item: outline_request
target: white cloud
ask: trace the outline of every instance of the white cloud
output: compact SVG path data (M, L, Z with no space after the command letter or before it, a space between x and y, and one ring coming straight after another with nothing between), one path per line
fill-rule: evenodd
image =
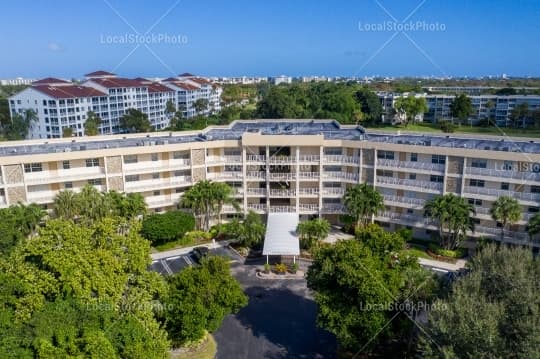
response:
M63 49L59 44L55 42L52 42L48 44L48 48L50 51L57 52L63 50Z

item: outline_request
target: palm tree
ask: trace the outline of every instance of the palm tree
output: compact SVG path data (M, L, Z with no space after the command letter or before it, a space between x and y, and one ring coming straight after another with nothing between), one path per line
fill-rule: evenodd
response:
M221 224L222 220L221 216L224 203L225 204L231 204L237 212L240 208L237 202L233 197L234 191L231 186L226 183L220 182L211 182L212 191L216 204L216 212L218 219L218 223Z
M521 213L522 209L518 201L514 198L507 196L500 196L493 204L490 213L493 219L497 222L501 223L501 242L504 243L504 230L507 225L511 225L519 221L521 217Z
M183 194L180 204L183 208L189 208L197 219L198 228L208 230L209 224L209 216L211 212L211 207L208 202L208 199L210 195L210 181L204 180L205 181L200 181Z
M377 214L380 210L384 209L384 198L374 187L367 184L359 184L347 189L344 198L344 203L349 213L356 223L356 227L363 226L371 222L373 216Z
M113 207L109 196L97 190L94 186L87 184L82 189L80 193L76 195L77 202L79 203L79 209L81 218L85 221L91 222L100 220L110 214Z
M529 221L527 225L527 232L529 236L530 244L532 246L534 236L540 233L540 213L536 213Z
M12 207L14 212L18 229L24 236L28 236L35 232L36 229L39 224L48 213L39 205L34 203L27 205L20 203Z
M447 249L453 249L457 247L460 241L465 235L467 230L474 231L474 222L472 217L475 213L474 207L463 198L450 193L445 195L436 197L426 202L424 209L424 216L428 217L437 222L438 229L441 246Z
M74 219L80 212L79 202L76 194L72 191L68 190L63 190L65 191L61 191L55 196L53 204L53 212L56 217L64 219Z
M316 243L317 243L324 239L328 236L330 230L330 226L329 222L325 219L319 218L299 223L297 228L297 232L301 239L304 245L303 246L304 248L309 249Z
M252 211L249 211L246 216L243 222L238 227L238 239L240 243L244 246L252 248L257 247L261 242L265 234L266 229L261 219L260 215Z

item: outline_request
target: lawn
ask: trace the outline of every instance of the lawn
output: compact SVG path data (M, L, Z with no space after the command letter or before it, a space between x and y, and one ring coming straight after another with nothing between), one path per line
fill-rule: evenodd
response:
M173 359L211 359L215 358L217 350L217 345L212 335L208 334L205 341L195 348L187 349L181 351L179 350L172 351L170 358Z
M187 243L182 239L179 240L170 242L160 245L158 245L152 248L157 252L160 252L177 249L188 247L208 244L212 242L211 240L203 241L192 241Z
M405 249L400 251L401 256L406 255L411 255L415 256L419 258L432 259L425 251L418 248L408 248L410 249Z
M454 133L457 134L486 135L501 136L504 134L508 136L525 137L540 137L540 129L526 129L504 128L490 127L468 126L464 125L457 128ZM426 123L421 123L417 124L411 124L406 127L390 125L368 128L368 130L370 129L386 131L419 132L435 133L444 134L437 125Z

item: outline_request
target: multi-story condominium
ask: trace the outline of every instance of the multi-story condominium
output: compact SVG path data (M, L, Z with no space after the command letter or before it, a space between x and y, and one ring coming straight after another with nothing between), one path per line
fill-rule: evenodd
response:
M195 101L200 98L208 99L208 107L199 113L204 114L213 113L220 110L221 88L199 77L182 75L173 81L164 81L160 83L141 78L130 79L118 77L114 74L103 71L97 71L85 75L86 80L78 84L54 78L48 78L33 82L31 86L9 98L10 113L22 113L29 109L35 111L38 120L30 126L28 138L32 139L57 138L62 136L64 128L72 127L74 136L83 136L85 123L88 111L94 111L101 119L100 134L120 133L120 119L129 109L134 108L147 114L152 127L157 130L169 126L171 114L166 111L167 102L171 102L184 112L184 117L188 118L195 115Z
M214 126L200 132L176 132L85 137L73 139L29 140L3 143L0 147L0 167L1 171L0 206L34 202L50 209L56 194L62 190L78 191L88 183L100 189L142 193L150 209L161 211L177 206L183 192L196 182L204 179L226 182L233 187L242 212L252 210L258 213L293 212L304 218L322 216L337 224L345 211L342 198L347 188L359 183L367 183L376 187L384 196L385 208L373 220L392 230L402 227L412 228L416 237L428 237L437 231L436 225L423 216L425 201L450 192L465 198L476 208L476 229L469 236L499 239L501 230L488 213L493 203L499 196L507 195L517 199L522 207L522 219L505 231L505 242L525 243L527 239L525 228L528 220L540 209L540 143L536 140L503 140L493 137L418 135L399 135L395 133L367 132L360 127L340 125L333 120L260 120L255 121L237 121L228 126ZM225 212L234 215L235 209L226 205Z
M429 86L421 88L424 90L433 93L459 94L461 93L469 95L480 95L485 93L489 91L498 90L502 89L502 87L484 86ZM533 91L539 89L536 87L518 87L514 90L523 91Z
M12 79L1 79L0 81L0 85L4 86L7 85L31 85L31 83L37 81L34 79L30 79L19 77Z
M518 105L522 103L526 103L531 111L540 110L540 96L534 95L478 95L474 96L469 96L471 100L473 108L473 113L468 120L475 124L482 120L489 119L494 120L498 126L508 126L511 122L510 117L513 109ZM415 96L425 97L427 102L428 110L425 114L418 116L419 119L428 122L436 123L437 121L451 119L451 115L450 106L456 95L444 94L416 94ZM408 96L409 94L386 93L382 92L377 94L383 107L383 121L388 122L396 121L394 107L396 99L402 96Z
M270 78L270 82L275 85L278 85L283 83L286 84L291 84L292 82L292 77L283 75L279 76Z

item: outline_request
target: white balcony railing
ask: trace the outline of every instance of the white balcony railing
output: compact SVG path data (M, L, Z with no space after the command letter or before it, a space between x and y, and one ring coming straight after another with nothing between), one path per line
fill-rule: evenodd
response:
M350 156L342 155L325 155L324 158L324 162L327 163L351 164L358 164L359 162L359 157Z
M295 213L296 211L296 207L294 206L270 206L270 212L273 213Z
M537 202L535 201L540 201L540 193L532 193L512 191L481 187L469 186L465 186L465 192L471 194L481 195L490 197L494 197L507 196L519 199L526 201Z
M242 157L240 156L209 156L207 157L206 158L206 164L237 164L242 162Z
M66 170L50 171L44 171L37 173L25 173L25 183L28 185L44 184L48 183L73 181L80 180L86 180L90 178L102 178L106 175L103 167L95 166L93 167L79 167Z
M377 167L395 168L400 169L404 168L409 169L413 169L430 171L439 172L443 172L445 168L445 164L435 164L427 162L419 162L405 161L382 159L377 159Z
M322 212L325 213L345 213L345 208L343 205L339 204L323 204L322 208Z
M299 194L302 196L318 196L319 194L319 189L317 188L300 188L299 190Z
M345 192L346 191L342 188L336 188L328 187L324 187L322 191L323 195L334 196L343 196Z
M242 173L243 172L237 171L225 171L223 172L208 172L207 174L207 178L209 179L213 179L217 180L222 179L236 179L243 178Z
M330 171L327 171L323 172L323 178L328 179L333 179L346 180L356 182L358 181L358 174L350 173L346 172Z
M267 208L267 205L265 204L249 204L248 202L247 209L250 210L257 212L266 212Z
M294 180L296 177L295 173L286 173L272 172L274 173L269 173L269 179L272 180Z
M292 156L287 156L271 155L269 158L269 163L274 164L289 164L294 163L296 162L296 158Z
M178 160L164 161L143 161L135 163L125 164L123 165L124 173L126 174L130 174L148 172L157 172L161 171L174 170L182 168L186 168L190 167L190 159L176 159Z
M443 188L443 183L437 182L426 181L405 179L401 179L393 177L377 176L377 184L386 185L397 185L407 187L412 187L412 188L436 191L441 191Z
M300 155L299 158L299 162L303 162L316 163L320 162L320 156L318 155Z
M398 203L412 206L416 207L420 207L424 205L425 204L425 200L423 199L413 198L401 196L388 195L384 195L384 198L385 202L392 203Z
M528 171L529 172L511 171L492 169L481 168L469 167L465 167L465 173L469 175L477 175L490 177L503 178L510 178L519 180L536 181L540 181L540 173Z
M246 173L246 177L249 179L266 179L266 172L260 171L249 171L247 172Z
M249 162L255 162L259 163L262 162L266 162L266 156L262 155L247 155L246 157L246 161Z
M316 204L299 204L299 211L302 212L308 212L312 213L315 212L315 213L319 211L319 206Z
M527 244L529 239L528 235L526 233L507 230L505 228L504 233L504 241L517 244ZM498 240L501 238L501 228L490 227L480 226L475 226L474 232L470 233L476 236L486 236L491 237Z
M246 193L248 195L266 196L266 189L264 188L247 188Z
M320 173L318 172L299 172L299 178L302 179L319 179L320 175Z
M273 197L292 197L296 196L296 191L294 190L276 189L270 189L270 196Z

